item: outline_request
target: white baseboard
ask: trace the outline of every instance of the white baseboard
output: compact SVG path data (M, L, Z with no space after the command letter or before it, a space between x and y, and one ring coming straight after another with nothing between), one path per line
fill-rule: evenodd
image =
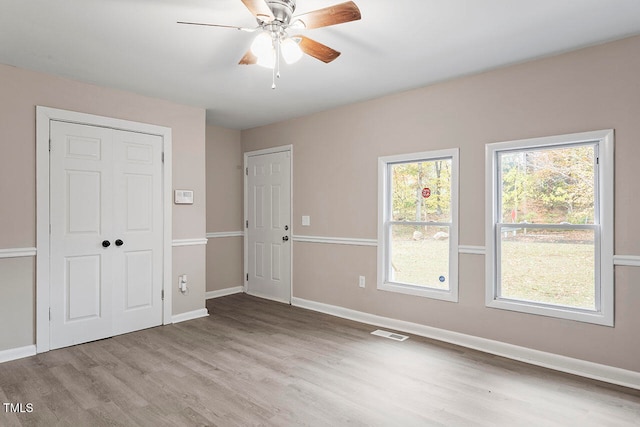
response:
M207 300L221 297L240 293L244 292L244 288L241 286L236 286L238 287L234 287L211 291L206 292L205 297Z
M289 299L283 299L264 293L247 290L246 293L248 295L257 297L263 299L272 301L289 305L291 305L291 303Z
M178 323L199 318L209 316L208 310L205 308L196 310L189 312L178 314L172 316L172 323Z
M18 359L32 356L36 354L36 345L27 346L5 350L0 350L0 363L8 362L9 361Z
M640 372L632 371L591 362L496 341L418 324L389 318L298 298L292 298L292 305L359 322L401 331L461 346L547 368L584 377L640 390Z

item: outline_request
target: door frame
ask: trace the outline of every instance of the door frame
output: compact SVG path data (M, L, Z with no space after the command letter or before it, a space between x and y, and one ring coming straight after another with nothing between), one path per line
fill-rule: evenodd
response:
M58 121L154 135L162 137L164 159L162 177L163 217L163 291L164 295L163 306L163 325L172 323L171 279L172 269L172 206L171 202L172 176L172 133L171 128L119 119L41 106L36 106L36 249L36 353L50 351L50 326L49 322L50 296L50 238L49 234L50 222L50 154L49 150L50 140L50 121Z
M244 172L243 176L244 196L243 200L244 206L244 222L243 220L244 238L243 246L244 252L244 260L243 289L246 294L248 290L248 280L247 280L249 269L248 270L249 261L248 244L249 238L247 224L249 212L248 211L248 163L249 157L253 157L284 152L289 153L289 167L290 195L289 199L290 231L290 235L293 236L293 145L284 145L270 148L247 152L244 153ZM290 280L289 305L293 298L293 248L291 248L289 260L290 268L289 276ZM289 239L292 246L293 244L293 239Z

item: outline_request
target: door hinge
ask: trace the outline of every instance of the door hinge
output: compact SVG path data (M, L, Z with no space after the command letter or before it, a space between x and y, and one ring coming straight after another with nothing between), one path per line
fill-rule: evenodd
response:
M246 220L245 225L246 228L248 228L249 222L248 224L248 220Z
M165 301L164 300L164 290L165 289L161 290L161 300Z
M246 167L245 169L245 173L248 177L248 167Z
M161 160L163 164L165 160L165 154L163 151L161 154Z
M249 279L249 275L247 272L246 277L246 281L250 280Z
M596 157L596 164L599 165L599 157Z
M49 153L51 150L51 139L49 139L49 148L48 146L49 149Z

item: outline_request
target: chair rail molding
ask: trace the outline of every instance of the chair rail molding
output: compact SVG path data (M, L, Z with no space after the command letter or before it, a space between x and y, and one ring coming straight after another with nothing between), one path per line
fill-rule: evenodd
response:
M0 249L0 259L7 258L12 258L31 257L37 255L37 249L34 247L28 247L24 248L12 248Z
M210 238L217 238L238 237L243 237L245 232L241 231L229 231L227 232L210 232L206 233L206 237L209 239Z
M313 243L328 244L351 245L356 246L371 246L376 247L378 243L377 239L352 238L344 237L309 236L295 235L291 238L295 242Z
M172 246L175 247L193 246L206 245L207 243L207 238L195 238L193 239L174 239L172 242Z

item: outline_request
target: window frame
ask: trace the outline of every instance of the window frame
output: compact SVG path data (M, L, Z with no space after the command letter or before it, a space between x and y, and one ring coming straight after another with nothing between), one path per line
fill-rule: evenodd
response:
M459 245L458 241L459 231L458 219L459 205L459 149L455 148L380 157L378 159L378 204L377 289L387 291L458 303L458 255ZM390 194L391 186L391 165L403 163L412 163L422 161L433 161L443 159L451 159L451 204L450 208L451 216L449 239L449 290L444 290L416 285L388 281L389 268L391 264L389 259L390 249L390 243L389 234L392 220L391 213L392 194Z
M485 236L487 244L486 257L486 271L485 302L487 307L571 320L614 327L614 214L614 131L610 129L596 131L510 141L487 144L485 148L486 163L486 208L485 217L486 227ZM500 210L500 175L499 153L552 148L592 144L596 146L597 162L594 168L596 194L594 219L595 231L594 237L596 310L587 310L565 306L531 302L522 300L501 298L498 292L498 277L500 261L499 249L500 245L498 231L502 216Z

